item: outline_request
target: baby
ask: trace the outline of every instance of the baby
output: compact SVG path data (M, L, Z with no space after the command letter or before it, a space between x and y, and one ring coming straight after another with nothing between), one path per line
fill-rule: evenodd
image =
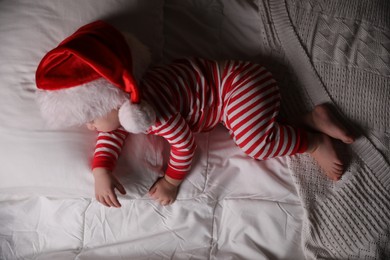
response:
M235 143L250 157L260 160L281 156L291 156L298 153L308 153L316 160L330 179L339 180L345 168L335 150L333 139L337 139L350 145L354 139L324 104L316 106L314 110L302 118L303 128L280 124L277 119L280 105L278 86L272 76L263 66L249 62L229 61L220 62L198 58L178 60L169 65L152 68L144 75L139 67L146 64L144 57L145 50L140 43L133 39L125 39L119 31L104 22L98 21L81 28L44 57L37 71L38 100L44 117L56 124L68 125L85 123L89 129L99 132L92 168L95 181L95 189L96 199L106 206L121 207L114 189L125 195L125 189L112 173L124 142L129 133L143 133L161 136L167 140L171 147L170 156L164 177L158 179L150 189L149 195L164 206L175 202L179 186L190 169L196 146L193 134L212 130L217 124L222 123L229 131ZM58 114L64 115L59 119Z

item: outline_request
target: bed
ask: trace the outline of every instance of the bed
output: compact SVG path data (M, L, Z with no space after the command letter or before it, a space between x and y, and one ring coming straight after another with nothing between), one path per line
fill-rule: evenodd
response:
M390 253L390 51L390 3L385 0L326 1L302 0L135 0L78 1L74 0L1 0L0 8L0 259L308 259L390 259ZM340 145L340 151L348 166L342 179L336 183L327 179L316 163L307 155L256 161L245 156L234 144L225 128L219 127L210 132L195 135L198 147L191 173L182 185L176 202L169 206L161 206L148 197L147 191L160 175L167 157L167 144L155 136L133 135L127 142L115 172L126 188L128 194L119 196L122 208L106 208L94 199L90 166L96 134L83 128L49 130L45 125L35 101L35 70L42 56L82 25L99 19L105 20L121 30L134 34L150 48L154 64L166 63L179 57L196 56L214 59L234 59L254 61L266 65L279 82L282 94L282 117L291 121L321 103L329 103L358 138L355 143L346 148Z

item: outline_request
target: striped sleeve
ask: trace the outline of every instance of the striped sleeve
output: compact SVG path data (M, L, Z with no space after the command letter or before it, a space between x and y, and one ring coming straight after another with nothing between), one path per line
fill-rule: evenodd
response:
M170 156L166 172L164 173L168 176L174 179L180 180L184 179L185 175L189 172L196 147L196 146L192 131L190 129L187 123L180 114L176 114L169 119L169 120L157 127L153 129L151 133L156 135L161 136L166 139L169 143L171 147Z
M96 145L93 159L92 164L92 169L99 168L104 168L108 169L112 171L114 168L121 152L124 143L126 138L127 138L128 134L122 127L116 130L111 132L99 132Z

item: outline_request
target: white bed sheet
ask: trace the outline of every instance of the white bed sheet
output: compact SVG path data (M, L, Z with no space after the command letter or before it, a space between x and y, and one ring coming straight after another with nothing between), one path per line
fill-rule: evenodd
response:
M99 204L83 199L51 199L44 196L20 201L6 201L0 203L2 207L1 216L7 228L2 228L2 259L127 259L303 259L299 251L300 216L295 205L255 200L224 200L216 204L204 200L178 201L175 207L161 208L149 201L124 201L121 210L103 209ZM19 210L22 209L35 209L28 212ZM8 237L8 233L12 234L12 240Z
M146 195L149 188L160 174L167 154L165 142L157 137L132 136L126 145L116 171L128 193L119 198L123 206L119 209L106 208L93 199L93 186L89 165L96 135L83 129L47 130L34 101L34 73L40 58L63 38L83 24L98 19L106 19L122 30L131 31L147 44L152 51L155 62L185 56L200 56L214 58L254 59L262 53L258 23L260 19L253 2L236 0L220 1L193 0L173 1L112 0L108 1L38 1L8 0L0 2L0 94L2 98L0 105L0 159L0 259L219 259L303 259L300 242L302 209L287 166L287 159L277 159L260 162L248 158L235 146L224 128L220 127L211 132L197 135L198 148L192 171L181 187L178 199L172 206L161 207Z
M257 162L246 159L239 149L232 145L228 133L221 127L212 132L197 138L200 147L197 160L205 163L197 163L192 173L183 185L177 201L172 206L162 207L146 196L148 185L141 183L137 186L124 182L129 195L119 197L123 208L117 209L104 207L93 198L66 198L43 196L8 199L0 201L0 217L1 221L0 234L1 259L104 259L109 257L131 259L298 259L302 257L300 241L302 210L286 167L286 160L272 160L265 162Z

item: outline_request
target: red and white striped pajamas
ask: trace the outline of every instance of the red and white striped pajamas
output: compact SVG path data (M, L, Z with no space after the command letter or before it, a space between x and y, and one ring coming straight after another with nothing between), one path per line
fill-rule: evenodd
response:
M307 147L306 133L300 129L280 124L275 120L279 112L280 98L277 84L270 73L262 66L248 62L231 61L219 62L201 59L187 59L177 61L170 65L152 69L144 77L140 87L144 99L155 107L157 116L156 124L145 133L161 136L171 144L171 152L166 174L173 179L183 179L190 169L196 146L192 133L210 131L219 123L223 123L229 131L236 144L248 155L259 160L280 156L292 155L306 151ZM113 169L127 134L122 128L110 133L99 133L93 164L93 168L102 167Z

